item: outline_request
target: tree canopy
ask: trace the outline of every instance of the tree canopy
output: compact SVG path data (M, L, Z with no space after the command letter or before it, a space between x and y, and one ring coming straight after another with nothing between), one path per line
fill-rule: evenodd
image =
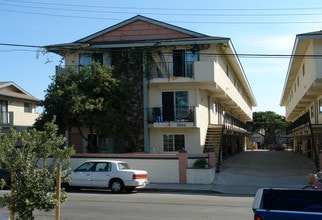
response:
M12 176L11 189L11 193L6 193L0 197L0 207L7 206L10 211L17 214L15 219L20 220L33 219L33 211L36 209L44 211L51 211L57 206L56 195L56 180L57 170L56 166L58 162L64 165L64 174L62 177L62 182L67 182L71 171L69 167L70 163L70 157L74 152L73 148L64 146L65 138L57 133L57 126L52 123L46 123L43 131L38 131L34 129L17 132L12 128L8 133L0 133L0 165L9 171ZM66 201L67 195L63 188L61 191L61 202ZM9 184L1 180L1 184Z
M52 82L49 86L46 92L45 98L42 102L44 109L43 116L36 122L35 126L40 129L44 123L51 120L54 116L61 132L76 128L83 139L87 140L88 146L87 152L98 152L96 146L92 145L94 137L110 138L117 144L126 149L114 149L119 152L124 152L135 151L140 144L143 132L143 109L142 72L142 54L136 53L129 57L128 54L121 51L114 51L113 55L114 59L113 67L103 66L98 63L93 61L92 66L74 66L67 68L65 73L57 74L52 77Z
M264 129L265 133L265 143L268 144L272 144L274 143L276 139L276 135L281 132L284 131L289 124L285 119L285 117L277 114L275 112L269 111L265 111L267 112L254 112L253 115L253 122L252 129L255 133L260 131L260 129Z

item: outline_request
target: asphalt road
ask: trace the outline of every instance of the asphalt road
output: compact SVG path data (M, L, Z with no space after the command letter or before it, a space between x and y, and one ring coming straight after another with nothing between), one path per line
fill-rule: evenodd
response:
M254 197L240 196L231 196L219 194L207 193L189 193L185 192L177 193L155 192L136 192L128 194L113 194L107 191L82 191L69 193L69 199L61 208L61 220L86 220L90 219L101 220L111 219L116 220L176 220L180 219L189 220L197 220L195 219L210 220L217 219L224 220L239 219L244 220L253 218L251 206ZM37 211L35 213L36 219L43 220L51 220L55 219L55 213L44 213ZM8 214L8 210L0 209L0 213L4 214Z

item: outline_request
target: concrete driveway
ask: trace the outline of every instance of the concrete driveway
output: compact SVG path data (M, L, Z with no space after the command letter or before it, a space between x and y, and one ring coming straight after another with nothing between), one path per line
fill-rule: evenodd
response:
M220 173L218 173L213 190L218 192L240 194L255 194L258 188L301 188L307 185L307 176L311 173L315 173L314 163L302 155L289 151L263 151L259 150L257 151L249 151L243 152L228 159L223 162Z

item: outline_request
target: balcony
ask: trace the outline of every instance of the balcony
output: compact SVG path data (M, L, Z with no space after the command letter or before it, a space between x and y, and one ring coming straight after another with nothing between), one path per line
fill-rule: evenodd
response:
M66 74L70 71L74 71L79 72L83 66L79 65L67 65L65 66L56 66L56 74Z
M3 127L12 127L13 125L13 112L0 112L0 126Z
M148 67L148 76L149 80L156 79L162 79L168 81L171 79L178 77L191 78L193 78L194 74L194 70L193 66L194 62L184 62L179 64L171 62L153 62L155 63L151 63Z
M188 106L184 107L171 108L163 107L159 107L149 108L147 109L148 117L148 124L149 124L153 127L194 127L195 123L195 107L193 106Z

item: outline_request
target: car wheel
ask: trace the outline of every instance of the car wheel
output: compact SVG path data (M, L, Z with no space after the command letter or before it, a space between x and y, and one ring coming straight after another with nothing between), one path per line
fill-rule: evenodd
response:
M120 180L113 180L110 184L110 188L113 193L119 193L123 192L124 188L124 185L122 181Z
M125 188L127 192L133 192L134 191L136 187L127 187Z

